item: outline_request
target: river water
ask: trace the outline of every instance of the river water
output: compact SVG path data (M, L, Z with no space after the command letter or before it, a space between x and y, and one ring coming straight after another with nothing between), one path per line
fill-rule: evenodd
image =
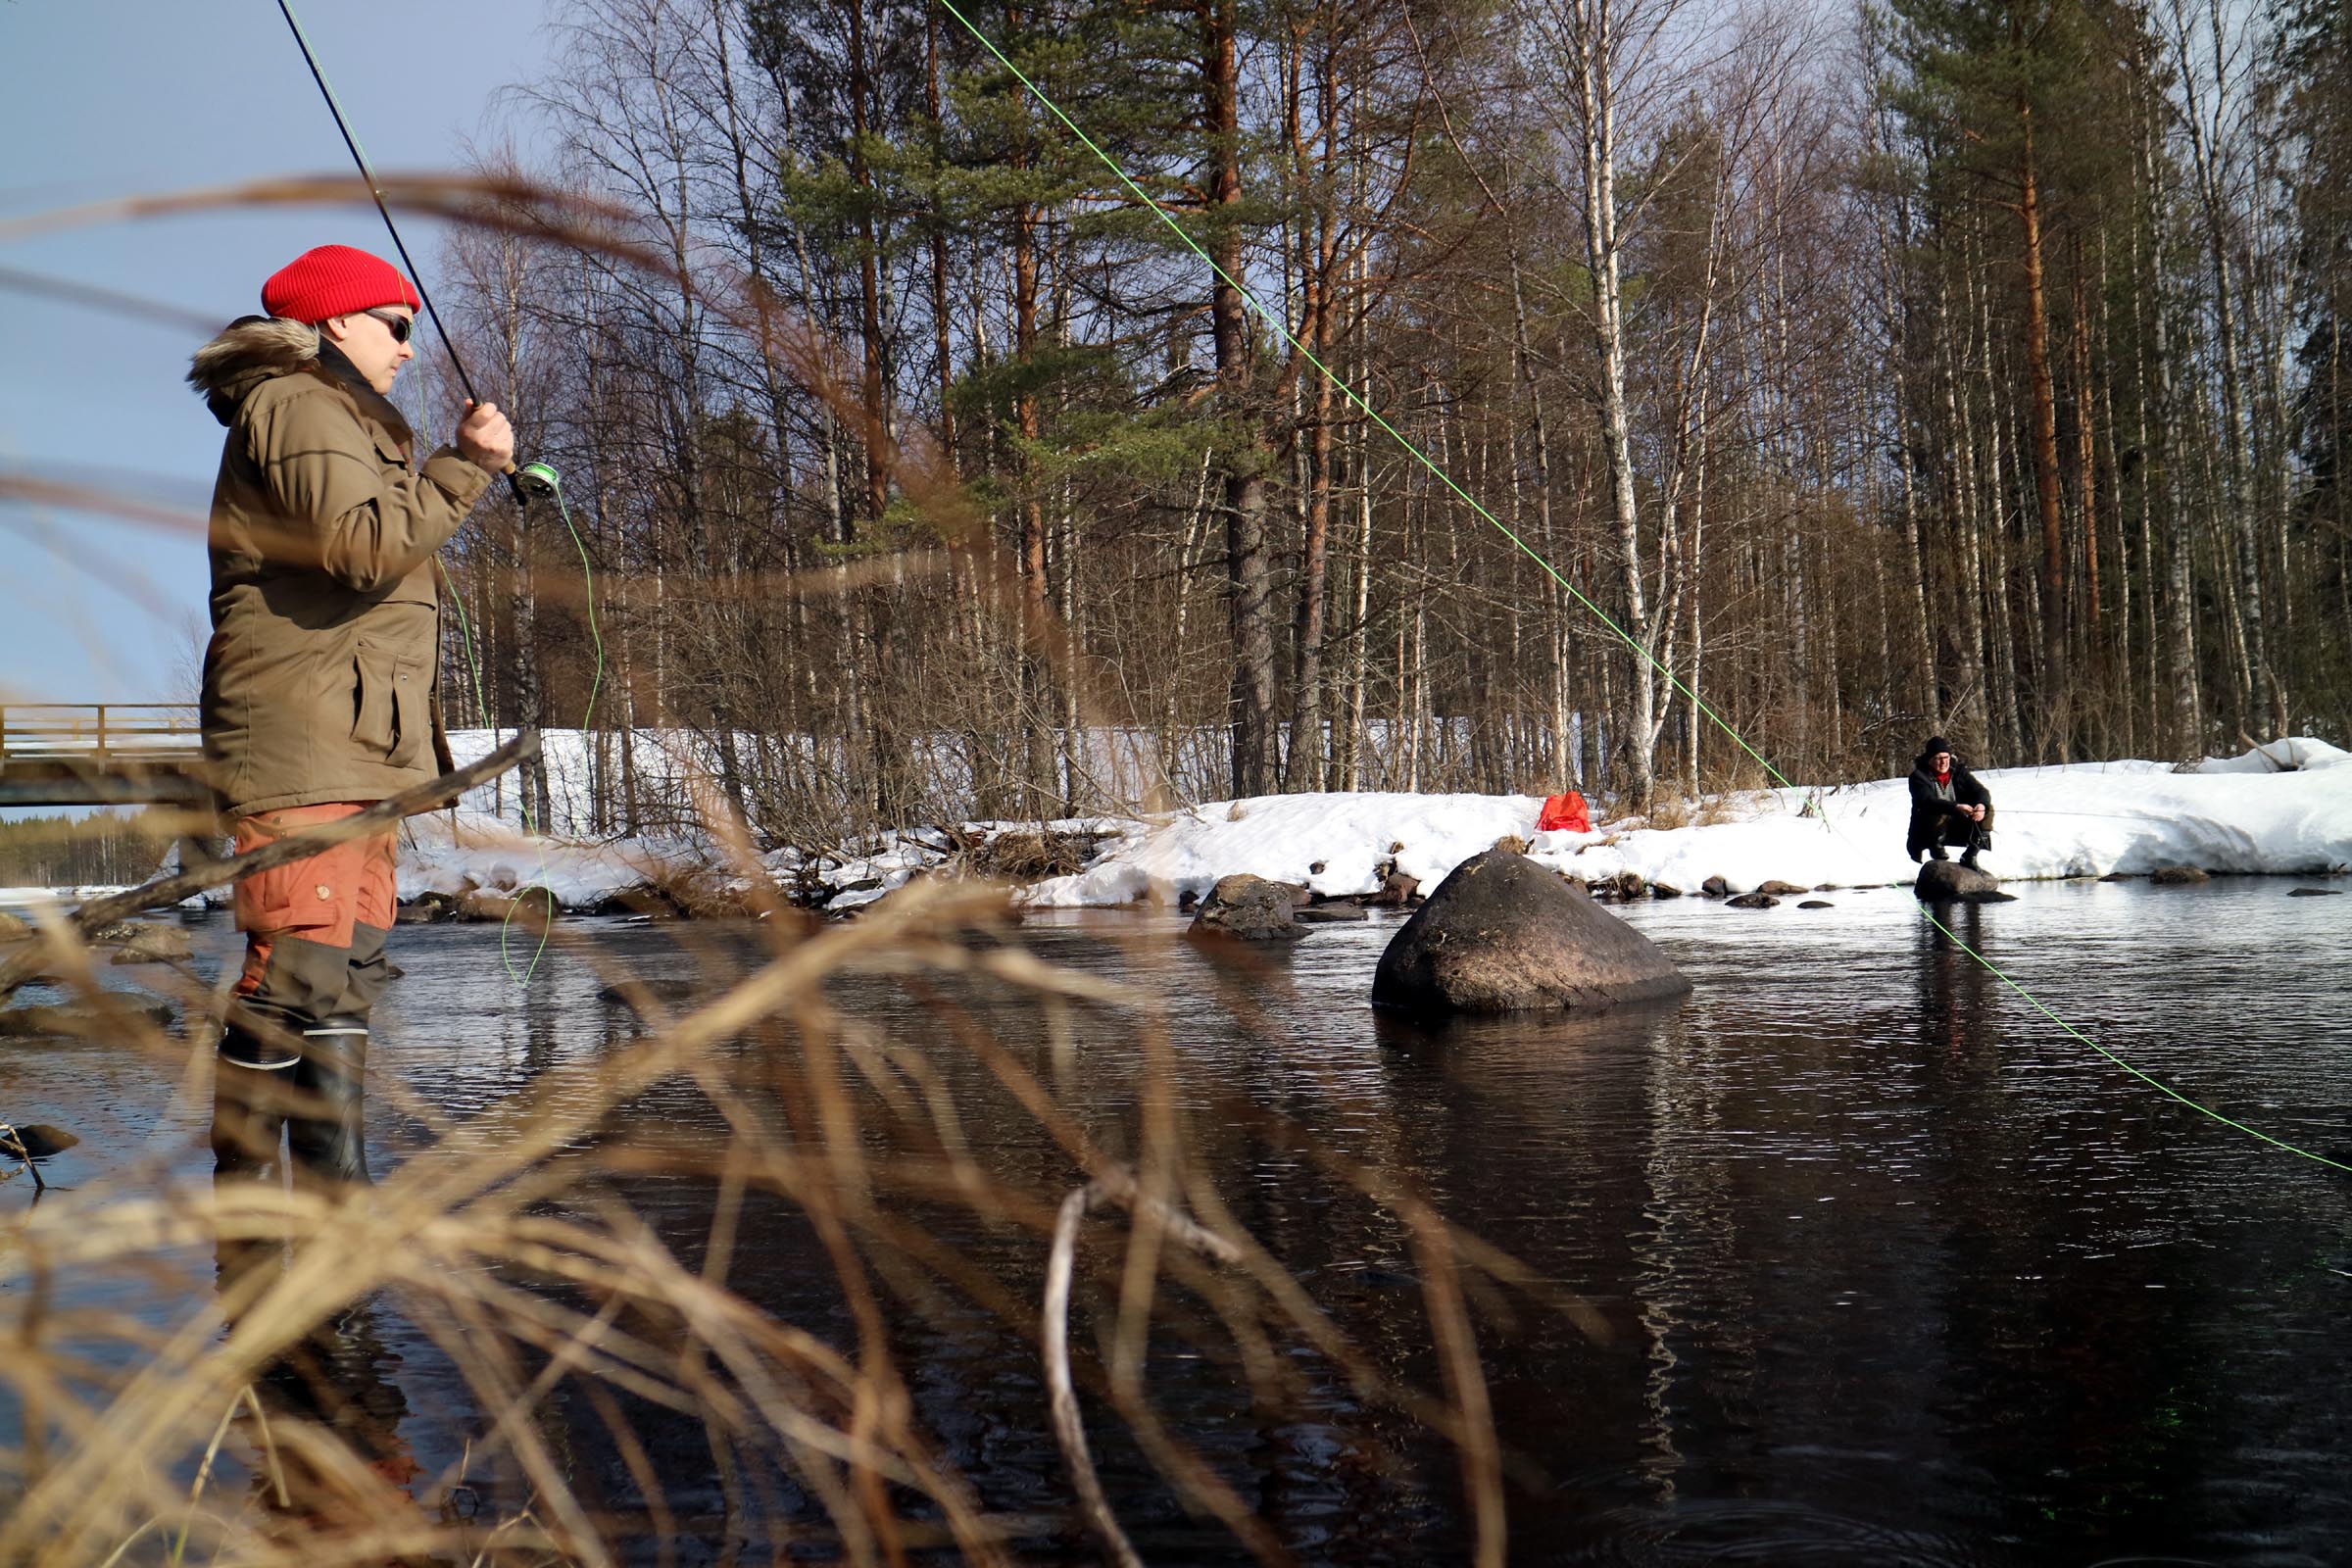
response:
M1575 1021L1514 1019L1420 1030L1372 1014L1363 999L1395 917L1324 928L1265 963L1236 965L1183 943L1179 919L1129 914L1033 917L1020 940L1044 958L1166 997L1189 1140L1234 1213L1396 1379L1441 1390L1409 1233L1331 1171L1351 1160L1423 1193L1443 1214L1590 1305L1583 1323L1524 1292L1489 1291L1477 1310L1481 1356L1508 1465L1512 1560L1602 1564L2352 1563L2352 1178L2183 1108L2054 1022L2034 1001L2136 1068L2276 1138L2352 1164L2352 898L2290 898L2281 879L2223 879L2199 888L2089 883L2020 885L2018 902L1956 911L1955 927L2035 1001L1953 948L1898 890L1829 892L1832 908L1738 911L1690 898L1624 909L1695 982L1688 1004ZM1453 1452L1301 1351L1291 1398L1254 1405L1224 1360L1175 1337L1154 1346L1152 1388L1162 1409L1303 1561L1341 1564L1460 1561L1471 1540ZM553 949L518 990L489 927L429 927L396 935L404 977L378 1014L380 1059L430 1113L465 1117L559 1063L610 1050L638 1026L598 993L610 964L657 978L680 972L675 930L589 922L578 929L601 956ZM1032 1330L956 1300L909 1317L897 1344L924 1421L990 1509L1054 1515L1070 1499L1046 1424ZM134 1156L201 1181L201 1116L142 1058L90 1045L51 1050L0 1041L0 1115L73 1126L89 1141L48 1166L57 1186L92 1185ZM453 1463L475 1433L463 1382L430 1339L386 1305L356 1315L334 1359L356 1401L428 1472ZM988 1083L933 1004L877 978L836 992L849 1014L924 1055L962 1103L974 1159L1052 1198L1074 1177L1057 1149ZM1061 1035L1035 1009L978 990L957 994L1005 1045L1052 1076L1068 1110L1112 1149L1133 1142L1142 1049L1114 1017L1079 1012ZM1111 1500L1152 1563L1242 1560L1231 1537L1187 1515L1125 1438L1089 1405ZM790 1321L847 1338L802 1225L754 1205L729 1282ZM697 1427L645 1411L647 1438L695 1562L761 1530L713 1474ZM649 1177L626 1196L682 1251L709 1226L710 1187ZM973 1223L952 1240L1035 1300L1039 1241ZM718 1136L719 1114L683 1084L655 1091L633 1112L670 1137ZM577 1410L571 1459L585 1491L624 1497L627 1469ZM416 1120L378 1095L370 1134L378 1171L414 1154ZM1023 1549L1045 1560L1092 1559L1084 1542L1047 1529ZM217 917L197 926L200 962L224 960L236 939ZM1091 1355L1094 1317L1082 1309L1072 1342Z

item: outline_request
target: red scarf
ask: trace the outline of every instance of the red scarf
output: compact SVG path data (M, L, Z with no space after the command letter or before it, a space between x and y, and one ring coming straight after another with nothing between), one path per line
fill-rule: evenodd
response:
M1949 786L1951 775L1948 769L1934 775L1936 783L1940 786Z

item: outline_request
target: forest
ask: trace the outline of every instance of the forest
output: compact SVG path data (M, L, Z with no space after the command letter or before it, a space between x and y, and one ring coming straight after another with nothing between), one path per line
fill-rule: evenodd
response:
M806 843L919 820L1059 817L1290 791L1593 791L1631 811L1767 782L1883 778L1936 731L1982 767L2117 757L2186 758L2286 733L2345 739L2352 709L2352 523L2340 466L2349 421L2341 326L2352 288L2352 27L2343 0L1897 0L1851 9L1785 0L569 0L556 69L513 90L514 140L475 149L476 174L593 202L605 244L567 243L522 221L461 228L439 259L440 302L476 382L564 479L564 507L485 504L453 549L443 695L453 725L588 727L599 830L658 830L685 808L635 762L646 730L696 732L723 796L759 834Z

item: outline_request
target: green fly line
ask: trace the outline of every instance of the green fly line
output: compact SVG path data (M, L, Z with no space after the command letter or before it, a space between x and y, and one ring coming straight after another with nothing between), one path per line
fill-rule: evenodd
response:
M1203 261L1217 278L1231 288L1300 357L1370 421L1501 535L1640 658L1701 714L1792 795L1804 793L1638 640L1440 466L1420 446L1390 423L1364 396L1321 361L1291 329L1288 321L1230 272L1147 190L951 0L939 2L1040 105L1074 135L1135 199L1145 205L1187 249ZM2251 1127L2178 1091L2134 1065L2068 1022L1947 926L1925 902L1913 901L1937 931L2065 1033L2132 1077L2190 1109L2266 1144L2335 1170L2352 1172L2352 1166ZM1823 811L1818 813L1825 829L1852 845Z
M517 787L523 832L534 841L538 858L535 877L517 889L500 927L501 957L515 987L526 988L551 939L552 919L542 923L538 942L525 962L517 969L511 942L512 925L522 906L522 895L536 889L552 902L556 896L548 883L547 837L534 828L529 790ZM529 464L523 471L547 486L580 562L588 628L594 652L592 678L580 727L583 739L592 725L607 662L596 611L593 571L584 542L569 515L559 476L549 465ZM488 720L482 663L463 603L452 579L436 554L434 561L444 599L456 615L466 672L470 680L477 713ZM497 728L492 726L493 748L497 742ZM456 807L453 802L453 845Z
M518 782L518 805L523 833L533 841L538 857L534 876L517 889L500 927L500 954L511 980L518 988L527 987L551 940L553 919L543 918L536 944L518 971L511 940L513 923L523 908L523 896L535 890L547 898L546 913L552 915L556 896L547 879L549 875L547 823L534 823L530 790ZM606 656L596 612L593 572L586 547L569 514L556 470L544 464L530 464L523 470L547 486L580 562L588 628L594 652L592 678L580 727L583 741L591 728L605 669ZM452 592L479 712L487 719L481 665L459 598ZM493 725L492 740L496 745L497 731Z

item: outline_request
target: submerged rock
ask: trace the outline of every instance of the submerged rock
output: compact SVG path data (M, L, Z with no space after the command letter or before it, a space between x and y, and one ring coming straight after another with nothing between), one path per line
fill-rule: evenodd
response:
M1831 901L1814 899L1804 901L1797 906L1800 909L1828 908L1836 906Z
M2208 873L2197 867L2185 865L2172 865L2155 869L2148 879L2155 885L2184 885L2202 883L2209 880Z
M1369 907L1354 904L1334 903L1328 905L1308 906L1295 910L1294 918L1303 924L1360 922L1370 919Z
M2298 887L2289 891L2288 896L2301 898L2332 896L2339 896L2343 890L2303 887Z
M0 1121L0 1155L22 1159L43 1159L77 1146L80 1139L65 1129L46 1124L11 1124Z
M598 1002L625 1006L643 1018L658 1016L667 1009L691 1010L691 1004L723 995L731 981L706 976L649 976L633 978L602 987L597 994Z
M1958 861L1930 859L1922 865L1913 889L1916 898L1925 903L1953 902L1984 902L2001 897L1998 880L1985 870L1962 865Z
M1780 902L1779 898L1769 893L1759 890L1725 900L1725 907L1748 909L1758 909L1776 907Z
M1596 905L1583 890L1519 855L1489 849L1459 865L1392 940L1378 964L1372 990L1373 1004L1420 1014L1598 1009L1619 1004L1687 995L1691 985L1651 942Z
M114 928L100 940L112 941L117 948L111 962L121 964L189 961L194 955L188 931L178 926L148 922L137 922Z
M118 1039L128 1031L151 1025L171 1025L175 1013L170 1004L135 1004L108 996L86 1005L24 1004L0 1010L0 1039L74 1039L99 1041Z
M1295 913L1307 895L1303 887L1241 873L1220 878L1197 911L1187 935L1250 941L1291 940L1306 934Z
M1756 892L1777 897L1789 897L1799 895L1813 890L1779 879L1770 879L1759 885Z

